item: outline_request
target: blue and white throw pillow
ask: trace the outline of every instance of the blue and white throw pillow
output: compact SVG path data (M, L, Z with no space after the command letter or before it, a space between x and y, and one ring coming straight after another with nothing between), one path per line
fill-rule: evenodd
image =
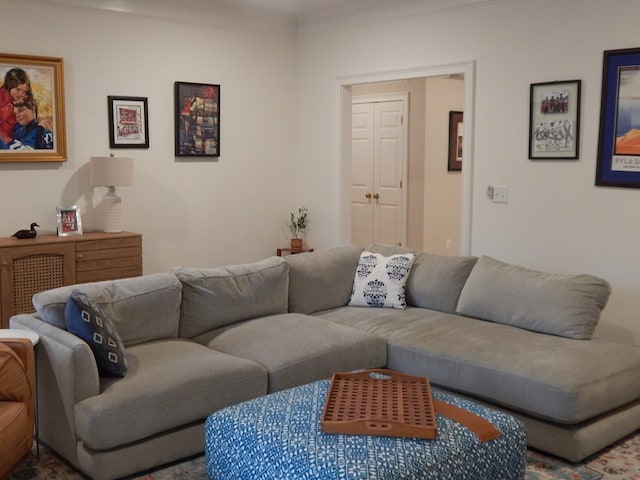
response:
M365 251L361 254L354 281L349 306L379 307L401 309L406 309L405 287L415 257L414 253L398 254L386 257L381 254Z
M123 377L127 370L127 363L124 345L111 319L99 305L94 302L85 294L74 289L65 306L64 316L67 330L87 342L93 352L100 374L107 376Z

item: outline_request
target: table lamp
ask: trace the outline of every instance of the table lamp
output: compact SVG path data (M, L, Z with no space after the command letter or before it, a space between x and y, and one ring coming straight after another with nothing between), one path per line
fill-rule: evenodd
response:
M116 193L115 186L130 186L133 182L133 158L123 157L116 157L112 155L108 157L91 157L90 162L90 182L91 186L104 186L108 187L108 191L103 200L105 204L104 231L108 233L116 233L122 231L122 200Z

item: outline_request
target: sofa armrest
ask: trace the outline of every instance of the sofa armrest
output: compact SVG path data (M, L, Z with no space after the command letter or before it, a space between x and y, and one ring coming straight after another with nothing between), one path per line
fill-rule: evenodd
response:
M36 348L36 364L38 409L40 438L72 462L76 457L75 404L100 393L100 385L97 364L89 346L85 342L74 335L62 329L44 322L36 314L20 314L10 318L10 327L14 328L34 331L40 336L40 341Z
M50 369L56 374L57 383L70 387L63 389L73 404L95 395L99 394L100 388L97 364L90 348L83 340L68 332L45 322L35 315L23 314L14 316L10 320L10 327L35 331L40 337L38 357L38 367ZM42 365L46 362L50 365Z

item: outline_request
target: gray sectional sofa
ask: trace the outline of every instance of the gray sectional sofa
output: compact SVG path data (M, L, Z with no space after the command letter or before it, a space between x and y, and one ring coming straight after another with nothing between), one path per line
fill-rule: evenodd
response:
M590 339L611 291L607 282L591 275L562 275L537 272L484 257L447 257L416 251L406 281L406 309L348 306L363 249L354 245L328 250L220 268L176 268L171 272L56 289L34 295L35 314L12 316L10 327L37 331L41 339L38 354L39 433L40 439L93 479L122 477L203 451L203 421L213 411L251 398L327 377L334 372L381 367L429 377L433 385L507 411L525 422L530 446L576 462L636 430L640 425L640 346ZM64 306L74 288L93 298L112 319L125 346L128 368L123 378L101 377L89 345L65 329ZM376 244L369 249L388 256L408 250Z

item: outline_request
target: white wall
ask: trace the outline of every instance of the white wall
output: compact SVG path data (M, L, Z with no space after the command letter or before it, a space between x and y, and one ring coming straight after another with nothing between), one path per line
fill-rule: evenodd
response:
M597 147L603 50L640 46L637 20L640 16L640 3L635 0L604 2L600 0L513 0L488 2L478 6L436 10L421 15L415 1L412 15L393 14L341 19L333 24L302 26L298 40L298 152L300 168L301 202L322 212L315 221L314 244L322 248L340 242L340 187L339 78L476 60L475 151L473 170L471 254L488 255L533 268L557 272L598 274L611 282L614 291L595 335L640 343L640 273L640 257L634 246L640 244L640 223L636 221L635 206L640 200L639 190L594 187ZM529 97L529 84L563 79L583 79L580 159L576 161L538 162L527 160ZM489 183L509 186L509 204L492 204L484 194Z
M464 111L464 85L462 80L443 77L433 77L426 80L426 125L424 139L426 155L426 162L424 178L425 189L424 250L429 252L446 255L456 255L461 251L462 191L462 183L461 172L449 171L447 166L449 143L449 111Z
M64 57L66 119L68 162L51 164L0 164L1 236L7 236L37 220L41 233L56 232L55 206L81 205L84 229L90 229L99 222L92 218L92 207L98 203L107 189L90 190L87 163L91 156L109 154L107 95L121 95L149 97L150 149L110 150L117 155L135 156L135 186L117 189L125 205L124 228L143 233L144 273L154 273L178 265L214 266L251 261L275 254L276 247L287 245L286 222L289 212L296 208L295 125L295 38L294 34L210 26L205 22L174 21L34 2L21 2L17 14L15 2L0 0L0 8L13 14L0 31L0 42L3 53ZM173 81L212 83L221 84L221 157L216 160L191 161L174 158Z
M35 0L23 3L0 30L2 52L64 57L69 161L61 164L0 164L1 235L6 236L36 220L49 232L55 231L55 206L79 203L90 228L92 205L104 192L91 193L86 165L90 156L108 154L106 95L148 96L151 149L115 151L136 156L136 186L120 189L126 206L125 228L144 233L144 267L147 274L176 265L216 265L261 259L287 240L283 225L289 212L302 203L311 209L312 221L308 240L317 250L341 243L340 91L337 78L463 62L476 61L474 164L472 170L471 254L487 254L529 267L559 272L582 272L600 275L611 282L614 292L595 335L640 343L640 326L636 316L640 308L640 257L633 248L640 243L640 226L634 215L640 190L594 187L603 50L640 46L637 24L640 11L638 0L536 0L495 0L468 7L447 8L446 2L394 2L390 10L301 23L297 36L258 29L212 27L195 16L186 22L81 9ZM560 79L582 79L581 157L578 161L534 162L527 160L529 84ZM179 162L173 156L173 81L221 83L222 155L219 161ZM509 204L496 206L483 195L488 184L509 185ZM4 12L15 12L16 2L0 0Z

